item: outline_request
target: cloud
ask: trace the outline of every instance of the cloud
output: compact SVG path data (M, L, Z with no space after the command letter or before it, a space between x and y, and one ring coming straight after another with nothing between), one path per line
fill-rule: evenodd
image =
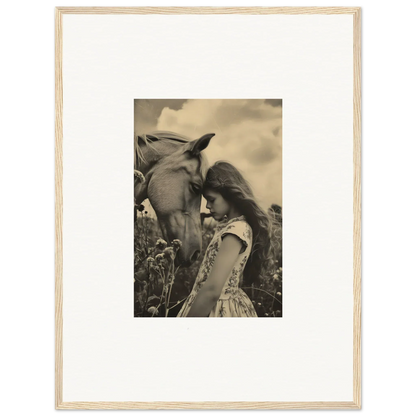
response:
M265 102L266 103L276 107L282 107L282 99L266 99Z
M176 108L172 103L166 103L158 116L156 128L162 130L170 130L196 139L207 133L216 133L205 153L211 164L218 160L226 160L235 165L250 183L256 196L264 209L273 203L282 204L282 100L197 100L187 100L176 104Z
M157 125L158 119L161 113L164 108L170 108L174 110L178 110L182 108L182 105L188 100L184 99L136 99L134 102L134 132L135 136L155 130Z
M245 154L248 160L254 165L265 165L273 161L278 155L278 149L274 140L266 138L261 138L259 143L257 147L253 148L252 146L246 147L246 151Z

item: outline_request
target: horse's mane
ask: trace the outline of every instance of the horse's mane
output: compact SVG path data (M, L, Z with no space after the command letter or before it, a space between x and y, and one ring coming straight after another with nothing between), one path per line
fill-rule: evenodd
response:
M169 142L173 144L179 145L193 141L194 140L184 135L169 131L154 131L154 132L138 135L134 142L135 146L135 163L139 164L142 163L146 163L140 144L151 148L154 152L159 153L157 149L153 145L154 142L160 142L164 141ZM198 157L200 162L199 167L204 179L206 173L208 169L208 162L206 157L201 152Z
M171 141L185 143L193 140L188 137L177 133L176 133L169 131L155 131L153 132L137 136L139 137L137 138L146 144L150 142L159 141Z

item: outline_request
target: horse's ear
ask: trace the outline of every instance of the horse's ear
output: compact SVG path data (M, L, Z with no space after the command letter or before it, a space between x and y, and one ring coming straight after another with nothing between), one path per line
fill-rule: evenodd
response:
M191 152L192 155L196 156L200 154L209 144L211 139L215 134L213 133L209 133L211 134L206 134L204 135L200 138L191 142L186 145L188 147L186 150Z

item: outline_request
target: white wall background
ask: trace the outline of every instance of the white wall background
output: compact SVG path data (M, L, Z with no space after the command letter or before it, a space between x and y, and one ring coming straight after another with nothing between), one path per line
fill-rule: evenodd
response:
M353 330L352 326L353 138L353 20L351 16L236 16L151 16L135 15L119 16L65 15L63 19L64 163L63 193L64 203L63 232L63 322L63 401L352 401ZM132 169L133 101L135 97L164 97L170 97L237 98L282 97L285 106L283 178L284 220L283 250L285 273L283 319L237 320L146 320L133 318L132 283L134 256L131 213L133 181ZM232 160L238 168L238 149L230 154L224 147L221 155L237 156ZM170 359L166 366L156 364L167 353ZM264 163L263 175L275 176ZM244 135L238 135L238 146L244 147ZM198 71L189 73L182 68L193 68L198 62ZM272 363L279 376L267 371ZM221 70L211 72L220 62ZM198 124L204 117L194 117ZM184 380L195 379L190 385ZM168 72L163 64L169 62Z

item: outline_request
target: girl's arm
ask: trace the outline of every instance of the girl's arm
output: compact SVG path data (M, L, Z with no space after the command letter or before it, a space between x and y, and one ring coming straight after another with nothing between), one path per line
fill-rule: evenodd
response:
M207 317L218 300L221 294L224 285L235 264L236 261L242 247L242 242L235 235L229 234L224 237L209 276L201 289L198 293L193 303L187 316L190 317Z

